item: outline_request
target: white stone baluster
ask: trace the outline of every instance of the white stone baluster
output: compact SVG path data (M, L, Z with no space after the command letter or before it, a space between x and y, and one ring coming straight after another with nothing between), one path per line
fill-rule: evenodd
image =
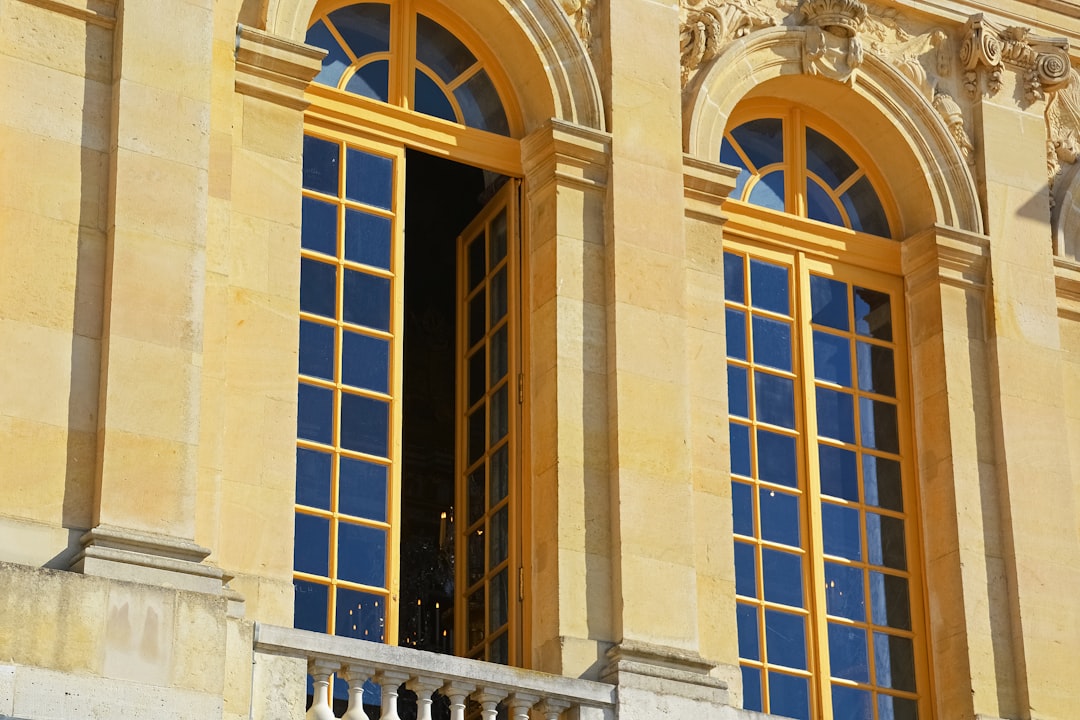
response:
M477 689L475 685L458 682L448 682L441 688L441 693L449 699L450 703L450 720L464 720L465 714L466 698Z
M530 720L529 710L533 706L540 700L539 696L526 693L515 692L510 695L507 702L511 712L511 720Z
M482 709L481 714L482 720L497 720L497 704L507 696L506 692L497 688L481 687L477 692L472 695L473 699L480 704Z
M417 720L432 720L431 710L432 704L432 693L441 687L444 682L439 678L428 676L419 676L410 680L406 683L406 687L417 694Z
M348 664L342 666L342 676L349 685L349 701L348 708L341 720L369 720L363 708L363 692L365 682L374 675L374 669L370 667L361 665Z
M561 713L570 708L572 704L568 701L548 698L539 703L537 707L538 711L542 713L545 720L559 720Z
M397 709L399 690L399 686L409 679L409 675L390 671L380 671L374 675L374 681L381 686L381 694L382 712L380 720L400 720Z
M307 672L313 677L313 702L305 716L306 720L337 720L330 705L330 690L334 672L338 670L339 664L319 659L310 659Z

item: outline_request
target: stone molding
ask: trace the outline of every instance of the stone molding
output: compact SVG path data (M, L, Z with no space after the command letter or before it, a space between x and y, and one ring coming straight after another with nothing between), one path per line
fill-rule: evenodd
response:
M560 5L572 23L579 38L587 49L591 45L592 35L591 19L596 0L559 0Z
M681 85L686 85L692 73L703 64L717 57L729 42L742 37L754 30L775 25L775 20L746 0L710 0L700 7L684 8L684 16L680 30Z
M685 211L687 216L712 223L721 224L727 219L721 211L721 205L734 189L739 170L730 166L705 161L685 154L683 160L683 172Z
M595 190L606 188L611 158L611 136L607 133L553 118L522 140L522 165L528 184L530 193L535 193L551 183Z
M600 675L602 680L620 687L646 688L655 691L673 694L683 698L708 702L714 705L725 705L729 702L727 682L708 674L717 665L703 658L695 652L669 647L634 641L624 641L609 649L606 654L608 663Z
M974 100L983 95L991 97L997 95L1003 84L1002 75L1006 66L1020 72L1025 102L1029 105L1069 85L1070 71L1069 44L1067 39L1035 35L1029 27L997 25L980 13L970 17L965 26L960 51L960 60L964 73L963 82L969 97Z
M237 92L269 101L278 105L298 110L304 110L309 104L304 97L305 89L321 68L321 62L327 51L278 37L264 31L238 24L236 36L236 76L235 87Z
M985 290L990 251L990 242L986 236L938 225L927 229L902 241L901 258L906 288L909 293L916 293L929 286L936 284L944 284L964 289Z
M21 0L23 3L68 16L92 24L111 29L115 27L117 0Z
M1059 317L1075 321L1080 321L1080 263L1062 258L1054 258L1055 285Z

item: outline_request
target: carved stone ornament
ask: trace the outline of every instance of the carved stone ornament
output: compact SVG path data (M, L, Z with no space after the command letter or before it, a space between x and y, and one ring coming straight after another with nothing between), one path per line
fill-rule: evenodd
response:
M858 32L867 15L866 6L857 0L802 0L798 7L798 18L800 23L808 27L803 55L803 69L807 74L825 76L841 82L852 83L858 67L862 64L864 51Z
M933 97L933 104L948 128L951 136L958 146L963 156L969 165L974 165L974 148L965 128L963 113L956 101L947 93L939 92Z
M970 98L975 99L980 95L981 85L985 84L985 92L992 97L1002 88L1002 73L1007 65L1020 71L1025 101L1029 105L1068 85L1070 68L1067 39L1036 36L1029 28L997 26L980 14L971 17L965 27L964 39L960 49L960 59L964 72L964 84Z
M704 5L688 8L681 26L680 43L682 85L686 85L692 73L705 63L715 58L729 42L742 37L754 30L775 25L776 21L771 16L756 8L747 0L708 0Z
M1053 93L1047 103L1046 116L1048 135L1048 170L1051 188L1055 186L1058 176L1062 173L1066 166L1075 164L1080 156L1080 74L1074 68L1070 72L1071 81L1064 87Z
M595 0L559 0L561 6L573 23L577 34L588 49L592 38L591 17Z

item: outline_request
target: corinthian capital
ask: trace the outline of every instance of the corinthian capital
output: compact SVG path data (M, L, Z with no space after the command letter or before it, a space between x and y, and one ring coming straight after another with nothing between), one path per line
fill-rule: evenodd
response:
M1024 91L1025 101L1030 104L1069 85L1070 70L1068 39L1036 35L1030 28L998 25L979 14L968 19L960 52L960 60L965 72L964 83L970 97L975 100L982 91L992 97L1002 88L1002 75L1007 67L1017 72Z

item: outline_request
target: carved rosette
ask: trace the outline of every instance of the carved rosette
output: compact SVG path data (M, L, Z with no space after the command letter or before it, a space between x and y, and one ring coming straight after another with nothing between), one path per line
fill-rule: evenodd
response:
M758 9L746 0L712 0L701 6L687 9L680 33L680 46L682 77L682 85L686 85L691 75L702 65L718 56L729 43L748 34L754 30L775 25L776 21L772 17Z
M1029 28L997 26L979 14L970 18L965 28L964 39L960 52L960 60L964 70L964 84L970 98L979 98L981 77L985 77L985 92L992 97L1002 88L1002 73L1007 65L1019 72L1025 100L1029 105L1068 86L1070 68L1067 39L1036 36Z
M867 15L867 7L858 0L801 0L797 9L799 22L808 27L803 54L803 69L807 74L825 76L841 82L852 83L858 67L862 64L864 50L858 33Z

